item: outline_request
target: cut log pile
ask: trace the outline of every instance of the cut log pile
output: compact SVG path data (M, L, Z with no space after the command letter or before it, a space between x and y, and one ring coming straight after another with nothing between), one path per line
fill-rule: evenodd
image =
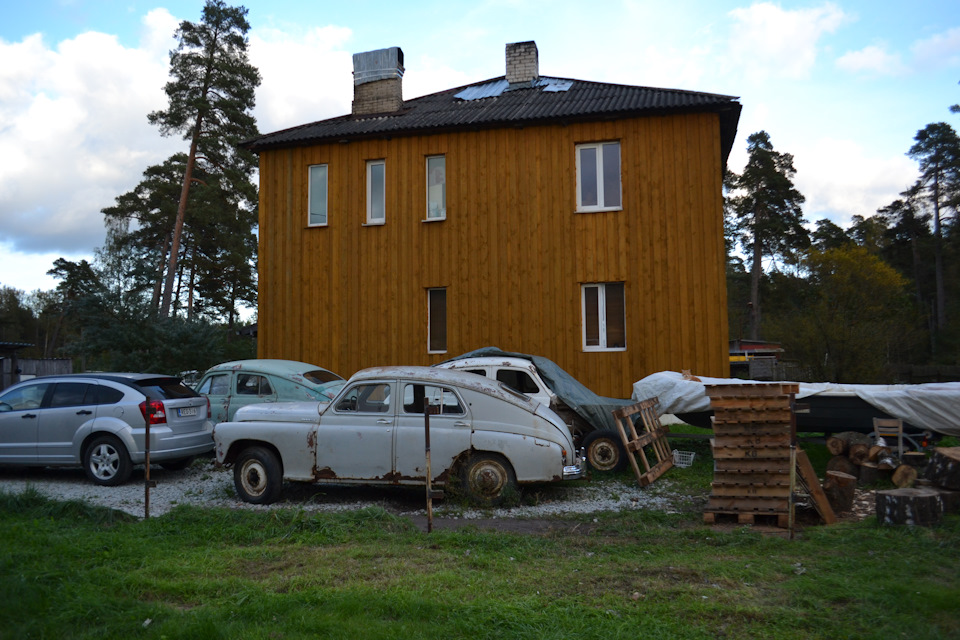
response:
M960 512L960 447L936 448L927 466L922 487L877 491L876 498L876 509L878 521L883 524L933 525L940 522L944 513ZM908 468L916 469L904 464Z
M853 476L858 479L860 485L872 485L878 482L889 479L899 488L913 487L919 475L918 468L926 460L923 454L907 456L901 461L894 450L887 446L881 438L875 444L868 435L857 432L840 432L826 438L826 447L833 456L827 463L827 472L834 471Z

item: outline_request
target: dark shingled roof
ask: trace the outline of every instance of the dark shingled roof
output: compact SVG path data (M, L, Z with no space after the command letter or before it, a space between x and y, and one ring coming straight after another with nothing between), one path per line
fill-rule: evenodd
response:
M422 134L436 132L498 128L681 113L716 112L720 117L722 155L725 163L734 142L741 106L736 97L689 91L632 86L543 77L533 84L507 87L505 77L501 77L408 100L400 111L377 114L348 115L303 125L258 137L243 144L254 152L340 140Z

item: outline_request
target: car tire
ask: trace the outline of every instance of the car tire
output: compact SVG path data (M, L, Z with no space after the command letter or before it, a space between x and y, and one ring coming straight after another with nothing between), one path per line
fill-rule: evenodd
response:
M495 506L501 504L507 496L517 492L517 484L514 470L510 464L503 456L496 454L476 454L469 457L460 470L460 478L462 490L468 499L479 506Z
M166 461L159 463L162 468L169 471L181 471L189 467L195 461L195 456L189 456L189 457L173 460Z
M115 436L103 435L94 438L84 450L83 459L83 464L86 475L94 483L105 486L116 486L124 483L129 479L132 472L132 463L125 447Z
M596 430L586 435L583 441L586 461L592 470L602 473L622 471L627 465L627 454L624 448L619 434L611 430Z
M237 493L242 500L254 504L271 504L279 499L282 486L282 473L280 461L274 452L264 447L254 446L243 450L236 459L234 463L234 474L235 486Z

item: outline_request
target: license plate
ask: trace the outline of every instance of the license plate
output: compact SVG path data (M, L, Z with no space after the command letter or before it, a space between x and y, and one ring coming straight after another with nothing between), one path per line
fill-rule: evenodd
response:
M186 408L182 408L178 409L178 415L181 417L197 416L199 410L195 407L188 407Z

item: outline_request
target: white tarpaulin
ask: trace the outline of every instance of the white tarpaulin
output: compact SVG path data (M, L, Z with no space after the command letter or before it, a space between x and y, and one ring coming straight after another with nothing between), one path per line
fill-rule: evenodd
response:
M879 410L922 429L928 429L945 435L960 436L960 382L948 382L911 385L862 385L823 383L799 383L798 399L822 394L831 396L850 395L856 396ZM710 411L710 402L703 385L744 384L770 384L765 382L736 379L709 378L700 376L698 380L685 379L681 373L666 371L651 375L633 384L632 400L638 401L657 396L662 413L693 413Z

